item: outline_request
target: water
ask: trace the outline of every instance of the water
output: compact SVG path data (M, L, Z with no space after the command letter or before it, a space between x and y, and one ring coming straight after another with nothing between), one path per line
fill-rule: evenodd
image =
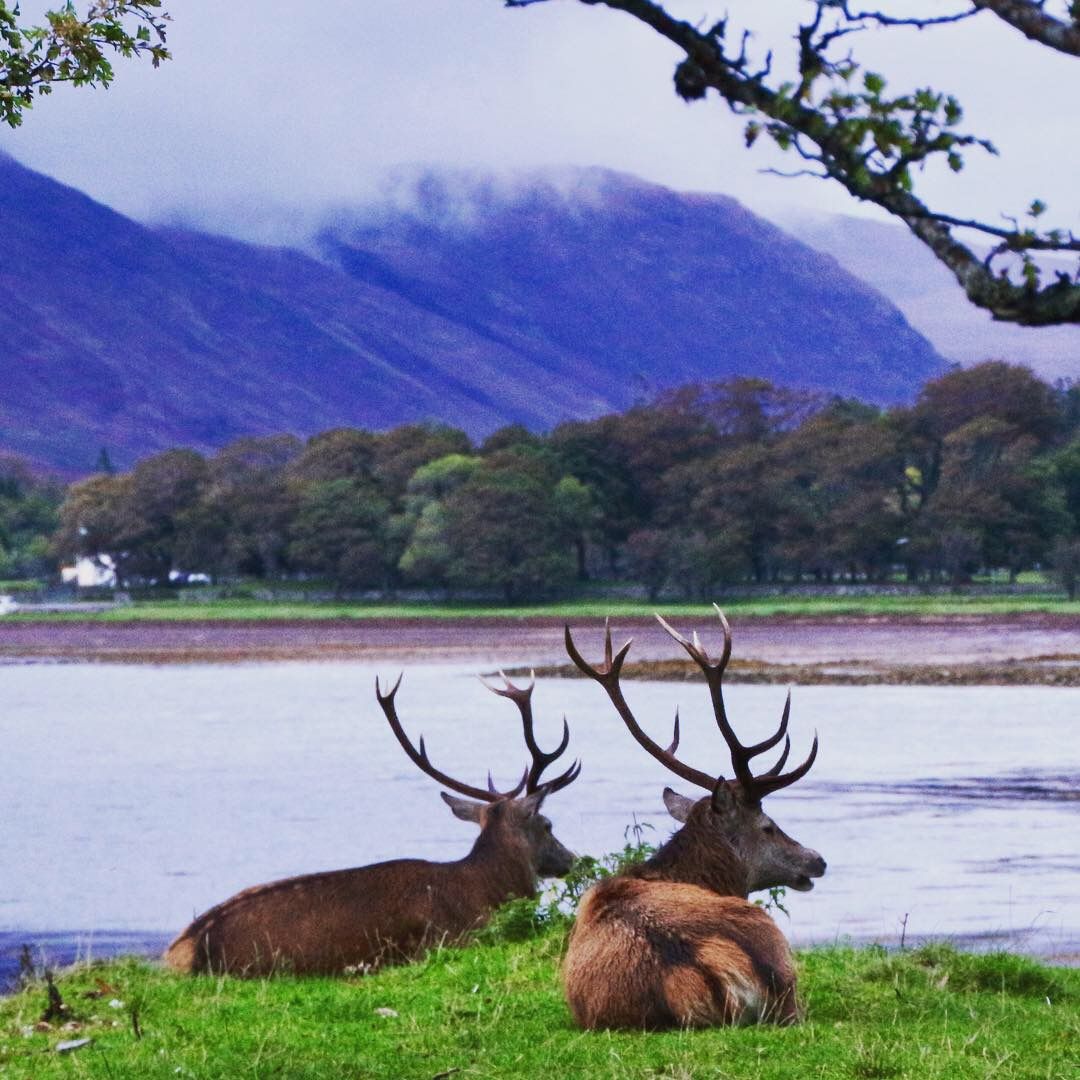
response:
M466 853L476 831L451 816L438 797L438 785L408 763L374 701L374 676L395 677L399 668L355 663L235 666L35 665L5 668L0 785L0 977L11 974L21 944L30 943L37 961L121 950L156 951L197 913L248 885L273 878L409 855L445 860ZM1074 736L1080 693L1050 688L796 687L792 715L795 761L818 729L821 751L810 776L770 799L767 808L787 832L826 856L829 871L810 894L789 893L781 925L795 942L952 936L1050 955L1080 953L1080 819L1080 741ZM540 740L555 743L564 712L571 724L571 751L585 762L581 779L546 804L561 840L580 852L602 853L622 846L626 824L637 818L660 840L674 828L659 798L664 784L695 794L634 744L597 684L581 680L541 680L533 697ZM399 715L415 740L422 732L435 765L468 782L482 785L489 767L500 785L513 784L526 760L516 708L481 687L472 664L409 665L398 699ZM645 729L666 745L676 704L682 715L682 758L703 769L725 770L729 763L699 683L627 683L627 695ZM778 687L733 686L727 690L729 714L745 742L760 738L777 725L785 693Z

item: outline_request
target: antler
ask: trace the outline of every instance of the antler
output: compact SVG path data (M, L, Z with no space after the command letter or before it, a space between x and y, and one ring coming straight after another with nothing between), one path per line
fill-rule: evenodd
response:
M570 734L565 715L563 719L563 734L558 746L551 752L543 752L535 740L531 700L535 684L535 672L530 672L530 684L526 687L517 687L508 678L500 669L499 674L505 684L502 689L481 678L481 682L491 691L514 702L518 707L522 721L525 742L532 758L532 764L527 774L525 792L531 794L542 789L548 794L561 789L573 781L580 773L580 762L575 760L565 772L541 784L540 779L544 770L561 756L568 746Z
M569 626L565 626L565 642L568 655L583 673L597 681L605 689L609 698L633 736L644 749L679 777L713 792L717 782L716 778L679 761L674 755L679 743L679 718L676 712L673 741L667 749L663 749L646 735L637 722L622 693L619 681L622 666L633 639L627 641L613 656L610 621L605 619L605 656L603 666L595 667L586 662L574 644Z
M703 672L710 691L716 722L728 745L735 774L745 795L756 802L770 793L795 782L807 773L816 758L818 747L818 737L816 731L808 758L798 767L785 774L780 771L786 762L790 748L790 738L787 734L791 701L790 689L787 695L779 727L773 735L758 743L746 747L739 741L727 718L722 691L722 678L731 654L731 629L722 611L714 602L714 607L723 628L724 640L722 655L716 660L710 659L695 630L692 641L673 629L660 615L655 616L663 628L682 646ZM785 746L777 763L765 773L755 776L750 769L750 760L777 745L783 738Z
M521 780L512 790L500 792L495 789L489 772L487 790L474 787L456 780L434 767L427 754L423 737L419 740L419 750L410 741L397 717L394 699L404 676L399 674L398 680L386 694L382 693L378 678L376 678L376 696L394 734L410 759L425 773L460 794L485 802L492 802L504 798L512 798L520 793L525 787L529 774L527 769Z
M709 656L695 631L691 640L676 631L660 615L656 616L662 627L683 647L702 670L709 688L717 724L730 750L733 769L745 798L759 803L767 794L793 783L808 772L816 757L819 743L816 732L809 756L799 767L787 773L782 772L790 750L790 738L787 734L790 711L790 690L787 696L779 728L771 737L746 747L738 740L727 718L722 691L722 677L731 655L731 630L719 606L714 605L724 631L724 643L721 656L715 660ZM569 626L565 627L565 641L568 654L579 669L602 685L620 716L638 743L649 753L677 775L715 794L724 779L694 768L674 757L679 743L679 717L676 711L673 742L665 750L643 733L623 695L619 680L623 663L630 647L631 640L613 654L609 619L605 621L604 663L594 667L584 660L573 641ZM780 757L770 769L756 777L749 768L751 759L777 745L782 739L784 744Z

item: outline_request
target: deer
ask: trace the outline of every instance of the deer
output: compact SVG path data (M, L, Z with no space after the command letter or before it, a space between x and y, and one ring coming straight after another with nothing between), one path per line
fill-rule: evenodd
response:
M577 760L559 775L543 781L542 773L562 755L569 744L569 728L564 716L562 739L552 752L543 752L535 739L531 698L536 679L520 688L500 673L505 686L484 685L517 705L531 762L513 789L497 791L489 771L486 790L457 780L432 765L422 736L417 747L410 741L398 717L395 702L403 674L385 694L376 678L376 698L394 735L414 765L452 792L439 793L457 818L479 825L480 833L468 854L455 862L438 862L405 858L358 867L292 877L245 889L200 915L170 944L163 958L168 967L186 973L227 973L254 978L280 972L302 975L373 971L384 965L408 962L440 944L456 944L488 921L494 909L510 899L535 896L540 878L565 875L576 857L553 835L551 821L539 812L546 797L574 782L582 768Z
M754 745L742 745L728 721L721 680L731 654L731 630L723 613L715 604L725 638L720 658L711 658L695 633L689 640L657 615L660 624L704 673L715 719L730 752L733 780L693 767L675 756L679 743L679 717L676 711L673 740L666 750L650 738L639 725L621 690L620 674L631 640L613 655L610 622L605 625L604 661L594 667L584 660L566 626L566 649L578 669L601 685L632 737L673 774L709 793L695 799L664 788L664 804L681 826L650 858L594 885L582 899L563 964L563 987L575 1023L583 1029L655 1029L762 1023L790 1024L800 1020L794 961L787 940L766 911L748 900L750 892L781 886L808 892L827 867L822 856L787 836L762 809L763 798L799 780L812 767L819 746L816 732L808 757L796 769L783 773L792 742L787 733L791 701L790 689L777 732ZM784 741L780 757L771 768L755 775L750 762Z

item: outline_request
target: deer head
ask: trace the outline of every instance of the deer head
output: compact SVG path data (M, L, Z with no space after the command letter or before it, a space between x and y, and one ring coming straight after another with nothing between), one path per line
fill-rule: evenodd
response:
M685 649L704 674L711 697L715 719L729 750L734 778L729 780L686 764L675 756L679 743L679 718L676 712L673 740L666 750L653 741L639 725L623 695L619 679L631 640L613 654L610 625L605 623L605 655L603 665L591 666L580 656L567 626L565 636L567 652L581 671L601 684L629 731L641 746L677 776L709 792L709 796L695 800L665 788L664 799L668 811L685 826L684 830L700 851L715 845L721 863L733 856L738 868L738 887L733 890L744 893L775 886L787 886L803 892L813 888L813 879L822 875L827 865L819 854L789 838L761 808L765 796L794 783L808 772L816 757L818 746L816 733L809 755L799 767L783 773L791 745L787 730L790 712L790 691L776 733L754 745L742 745L729 723L723 699L722 677L731 653L731 631L724 614L714 605L725 633L721 657L711 658L696 635L688 640L657 614L661 626ZM751 760L777 746L782 740L784 744L777 762L765 772L753 774Z
M543 752L535 740L531 700L535 678L525 687L517 687L500 671L504 686L484 685L498 695L510 699L517 705L522 722L524 739L532 760L517 785L506 791L496 790L489 770L486 789L463 783L436 768L429 759L422 735L417 749L409 739L396 714L395 697L403 676L384 694L376 678L376 696L394 734L410 759L424 772L464 799L444 791L440 795L458 818L478 824L482 831L500 835L503 843L526 847L529 861L539 877L560 876L569 871L576 856L553 835L551 821L539 812L546 797L573 782L580 773L580 763L576 760L563 773L546 781L542 780L543 771L562 755L570 741L568 725L564 717L562 739L552 752Z

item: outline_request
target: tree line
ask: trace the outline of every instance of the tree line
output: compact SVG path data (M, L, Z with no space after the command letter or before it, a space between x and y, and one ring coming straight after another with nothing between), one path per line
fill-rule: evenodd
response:
M290 435L239 438L209 457L189 449L172 449L143 459L125 473L99 473L67 487L49 545L54 557L109 555L124 585L164 583L177 574L199 572L213 579L319 580L338 590L392 590L406 587L498 595L510 603L556 596L587 580L636 583L649 591L702 599L731 583L890 581L900 572L911 582L963 582L981 570L1006 570L1011 578L1027 568L1080 561L1080 384L1042 382L1027 368L996 361L950 372L925 384L913 405L886 409L741 378L683 387L621 413L562 423L543 436L512 424L476 445L459 429L431 423L405 425L383 432L338 428L302 440Z

